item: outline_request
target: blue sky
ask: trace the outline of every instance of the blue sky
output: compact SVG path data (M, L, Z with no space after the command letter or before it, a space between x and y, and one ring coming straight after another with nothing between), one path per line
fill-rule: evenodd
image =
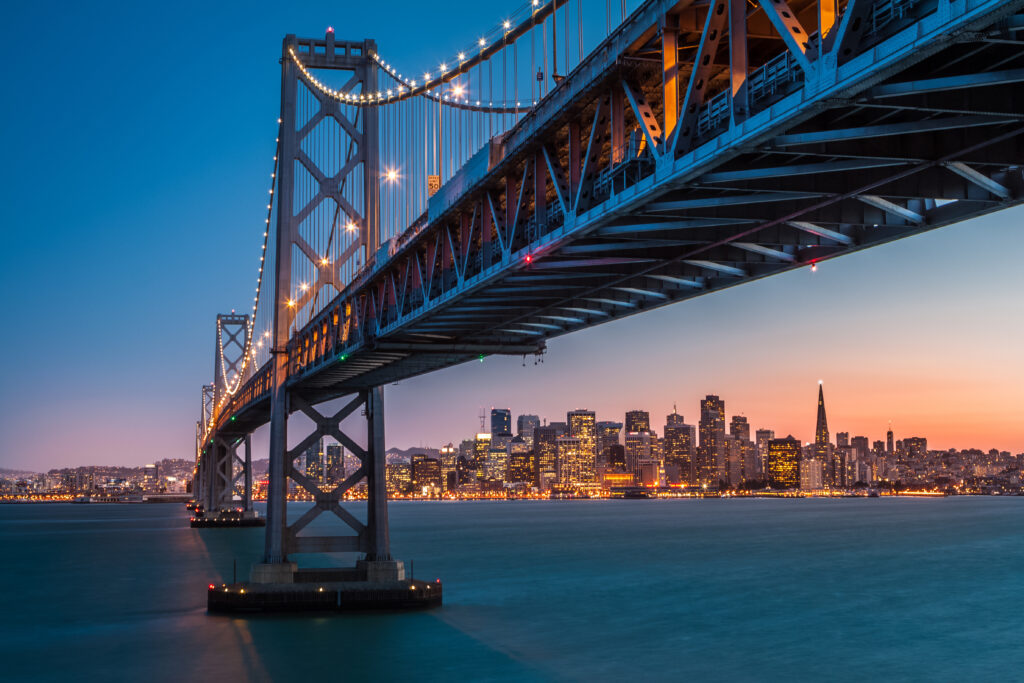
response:
M373 37L390 62L412 69L449 55L516 8L492 3L248 3L69 3L61 7L21 3L6 8L0 48L4 59L3 147L0 282L7 321L0 346L7 364L0 388L0 466L38 469L81 463L141 463L165 457L191 457L200 386L212 376L215 315L251 302L278 109L280 44L284 34L320 35L332 24L340 37ZM564 411L588 406L609 420L636 406L663 416L675 402L689 419L703 394L717 392L756 426L771 426L805 439L812 433L817 380L824 377L833 431L846 428L880 438L890 418L900 433L920 432L938 446L1024 449L1021 424L1024 273L1016 256L1024 250L1023 212L1010 211L824 264L817 273L796 272L556 340L542 366L522 368L520 359L493 359L388 387L388 440L397 446L454 442L476 430L479 408L500 405L564 420Z

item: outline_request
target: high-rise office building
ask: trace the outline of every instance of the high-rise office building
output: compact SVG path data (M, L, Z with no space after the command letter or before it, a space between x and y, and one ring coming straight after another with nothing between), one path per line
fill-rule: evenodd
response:
M756 443L759 473L761 479L766 479L767 468L768 448L769 442L775 438L775 434L774 430L766 429L760 429L756 431Z
M560 422L554 421L547 424L547 426L551 427L557 430L559 434L564 435L568 435L568 422Z
M699 424L700 442L697 452L697 478L700 483L715 484L720 480L725 478L725 401L714 395L707 395L701 403L701 416Z
M640 482L641 474L641 463L653 460L652 445L653 438L650 431L628 432L625 437L624 456L626 471L632 473Z
M849 432L838 432L836 436L836 445L840 447L844 447L850 445L849 440Z
M597 437L597 459L598 465L609 466L610 462L610 450L612 446L619 444L619 436L622 429L622 423L607 421L602 421L597 423L596 427Z
M413 454L411 458L411 490L414 495L427 495L440 493L442 489L442 473L440 460L421 454Z
M556 441L556 467L558 484L563 487L571 487L584 483L584 445L581 438L569 436L559 436Z
M649 412L640 410L628 411L625 415L625 429L626 433L635 432L633 433L650 431L650 419Z
M536 428L534 432L534 450L536 462L536 485L543 490L543 483L545 475L554 478L557 474L556 466L557 460L557 440L561 433L557 428L550 426L542 426Z
M511 483L520 483L532 485L535 480L533 451L521 436L516 436L509 442L507 450L508 456L505 481Z
M343 447L339 444L333 443L326 445L324 452L325 453L324 462L324 483L329 486L333 487L345 480L344 453Z
M440 449L440 462L442 478L442 486L445 491L453 489L457 486L457 463L459 456L459 450L451 442Z
M857 453L858 459L865 461L870 453L869 437L861 436L854 436L849 443L853 446Z
M581 483L593 481L596 471L597 440L596 423L596 414L592 411L583 409L567 412L567 422L569 426L569 436L580 439L581 460L580 469Z
M491 434L495 436L512 436L511 425L511 410L502 408L492 408L490 414L491 430Z
M678 469L680 483L687 485L695 484L697 480L694 465L695 439L695 429L693 425L686 424L684 418L675 411L667 416L662 445L663 458L667 469L674 467Z
M540 419L537 415L525 414L517 417L517 436L521 437L526 444L531 448L533 447L534 431L540 424Z
M734 415L731 420L730 425L730 436L738 439L742 441L750 441L750 427L747 418L741 415Z
M823 463L825 469L824 476L826 485L840 485L841 475L841 469L831 446L823 395L823 384L819 381L819 391L815 432L815 439L813 447L813 457Z
M790 489L797 488L801 485L800 476L801 446L799 441L795 439L790 435L783 439L775 439L769 442L768 473L769 484L774 488L781 489Z
M894 454L895 451L894 446L894 434L890 423L887 433L886 442L886 453L890 455Z
M725 454L726 464L724 480L732 487L737 487L743 482L743 452L742 445L744 442L732 435L725 436Z
M479 472L483 472L485 467L490 449L492 435L489 433L477 433L474 444L473 458Z
M385 481L387 490L389 495L404 494L408 493L411 483L412 477L411 473L412 471L411 464L407 463L393 463L385 465Z
M319 439L306 449L305 454L305 474L309 479L318 484L323 482L324 469L323 462L323 439Z

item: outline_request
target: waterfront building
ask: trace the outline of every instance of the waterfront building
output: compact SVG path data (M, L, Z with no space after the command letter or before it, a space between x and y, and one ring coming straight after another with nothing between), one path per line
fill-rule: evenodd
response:
M803 491L812 491L821 490L824 486L823 478L822 463L815 458L811 458L800 462L800 489Z
M412 469L410 463L391 463L386 465L385 472L386 487L389 495L403 495L407 493L412 483Z
M511 410L503 408L492 408L490 414L491 434L495 436L512 436L511 427Z
M441 464L440 459L432 458L422 454L413 454L411 458L411 490L416 495L436 495L443 490Z
M648 432L651 430L649 412L641 410L628 411L625 415L625 431L628 433Z
M800 442L790 435L785 438L772 440L769 444L768 473L769 484L774 488L781 489L793 489L800 486L800 471L801 449Z
M724 401L715 395L707 395L701 403L701 415L699 424L700 442L697 452L697 463L696 472L699 483L708 484L715 484L725 476L725 408Z

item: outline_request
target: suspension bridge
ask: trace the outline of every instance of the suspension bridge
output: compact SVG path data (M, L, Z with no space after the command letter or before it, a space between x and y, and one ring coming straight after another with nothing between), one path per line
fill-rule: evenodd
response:
M292 560L303 553L360 553L365 559L341 579L399 586L440 603L440 587L407 581L389 546L384 467L383 385L493 354L540 354L552 337L884 243L1017 205L1024 195L1021 160L1024 141L1024 0L650 0L618 6L589 0L533 0L467 43L464 50L428 64L393 64L373 40L285 37L281 55L281 110L268 184L265 222L253 235L262 241L251 313L217 316L214 383L203 387L194 493L206 520L252 519L251 433L270 425L265 557L246 585L210 588L210 609L228 609L265 587L289 586L295 605L357 600L332 583L324 599L309 593L325 572L298 568ZM295 458L325 435L335 438L362 461L356 473L327 490L294 465ZM343 493L365 479L368 500L365 520L340 505ZM285 508L289 485L306 490L316 502L292 521ZM321 513L332 513L346 532L322 536L302 532ZM289 439L287 422L298 411L313 421L311 432ZM341 409L326 415L316 406L345 396ZM341 423L361 410L360 428L343 431Z

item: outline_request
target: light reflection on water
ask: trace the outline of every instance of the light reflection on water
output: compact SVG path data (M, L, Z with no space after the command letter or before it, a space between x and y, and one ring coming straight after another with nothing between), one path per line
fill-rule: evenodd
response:
M902 679L1013 678L1024 668L1019 597L1024 586L1024 499L952 498L944 499L587 501L426 503L398 502L390 505L393 549L400 559L414 560L417 578L441 577L445 583L445 608L426 613L321 617L214 617L205 615L205 584L231 580L233 560L242 579L263 551L263 529L191 530L179 505L0 505L0 548L4 548L1 650L3 679L293 680L305 676L387 680L672 679L859 679L881 675Z

